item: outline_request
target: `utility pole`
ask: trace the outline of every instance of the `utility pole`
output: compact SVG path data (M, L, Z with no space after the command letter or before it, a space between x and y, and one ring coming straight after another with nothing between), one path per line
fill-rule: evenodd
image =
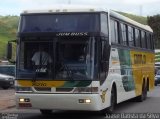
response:
M140 5L140 16L144 15L143 14L143 7L144 6Z

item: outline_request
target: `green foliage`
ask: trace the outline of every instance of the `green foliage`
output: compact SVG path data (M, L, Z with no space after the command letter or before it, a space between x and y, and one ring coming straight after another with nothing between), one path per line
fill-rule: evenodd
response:
M151 27L153 29L155 42L155 47L156 49L160 49L160 15L154 15L156 16L152 16L148 17L148 22L147 20L148 23Z
M155 62L160 62L160 58L155 58Z
M6 46L8 41L11 40L16 39L16 34L18 25L18 21L19 17L17 16L0 16L0 60L3 59L5 59L6 53Z
M16 31L17 33L18 21L19 17L17 16L3 16L5 17L0 16L0 34L4 36L11 37L15 37Z

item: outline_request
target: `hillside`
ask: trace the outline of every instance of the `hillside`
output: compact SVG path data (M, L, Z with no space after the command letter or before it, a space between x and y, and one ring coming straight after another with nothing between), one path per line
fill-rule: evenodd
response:
M16 39L16 35L18 24L19 17L17 16L0 16L0 60L5 59L6 53L6 45L9 40L13 40ZM134 20L143 24L147 24L147 18L145 17L138 16L130 14L119 12L119 13L128 17Z
M139 16L127 13L119 12L117 12L125 16L130 18L131 19L136 21L142 24L147 25L147 17Z
M16 34L18 25L18 21L19 17L17 16L0 16L0 59L4 59L6 54L6 45L9 40L12 40L16 38Z

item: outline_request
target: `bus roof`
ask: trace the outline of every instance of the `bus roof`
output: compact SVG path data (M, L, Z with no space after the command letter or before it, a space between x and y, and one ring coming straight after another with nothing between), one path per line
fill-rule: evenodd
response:
M34 14L38 13L36 14L41 13L60 13L75 12L107 12L111 15L109 16L112 16L125 22L129 23L138 27L146 30L150 32L154 32L153 31L150 27L151 26L145 25L144 25L133 20L118 13L113 11L114 10L109 10L105 8L103 8L92 6L93 7L89 6L81 6L77 5L79 6L75 5L77 6L67 5L68 6L64 5L66 6L57 6L53 9L41 10L26 10L21 13L24 14Z
M37 10L25 10L21 13L24 14L39 13L59 13L74 12L101 12L103 11L108 12L108 11L107 9L94 6L87 6L73 5L56 5L53 10L51 7L51 9Z

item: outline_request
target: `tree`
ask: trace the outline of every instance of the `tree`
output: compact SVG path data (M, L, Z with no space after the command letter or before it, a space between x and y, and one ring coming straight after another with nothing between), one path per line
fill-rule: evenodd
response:
M149 26L152 28L154 33L153 34L155 42L155 47L156 49L160 49L160 15L153 15L155 16L151 16L147 17L147 21Z

